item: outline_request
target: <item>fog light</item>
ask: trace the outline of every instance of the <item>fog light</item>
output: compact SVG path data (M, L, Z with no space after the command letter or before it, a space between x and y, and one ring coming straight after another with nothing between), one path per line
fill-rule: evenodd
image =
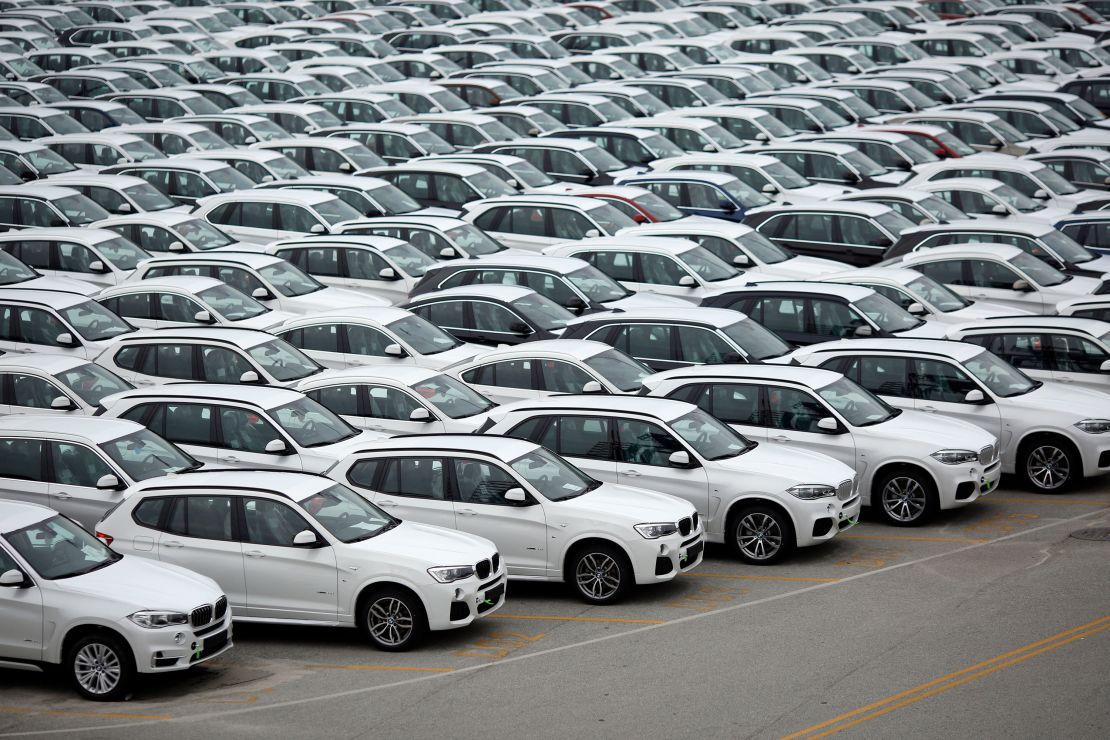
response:
M463 599L464 594L462 588L456 588L454 591L454 600L459 601Z
M176 632L173 637L174 643L177 645L182 645L185 640L185 635L181 632Z

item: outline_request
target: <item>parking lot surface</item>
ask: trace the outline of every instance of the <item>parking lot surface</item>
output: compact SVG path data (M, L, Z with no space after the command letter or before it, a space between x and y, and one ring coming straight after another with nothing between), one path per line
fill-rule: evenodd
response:
M43 674L0 671L0 737L45 736L312 738L541 737L741 737L768 738L977 736L1104 738L1110 723L1110 541L1089 530L1110 526L1110 487L1096 480L1064 496L1025 493L1009 482L971 508L946 513L928 526L907 531L865 521L826 546L804 551L778 568L744 566L711 547L703 567L667 585L636 591L628 601L610 608L584 606L557 585L512 583L502 612L468 629L433 635L420 649L399 655L374 651L352 630L238 624L235 650L188 673L149 677L128 703L93 705L76 698L62 681Z

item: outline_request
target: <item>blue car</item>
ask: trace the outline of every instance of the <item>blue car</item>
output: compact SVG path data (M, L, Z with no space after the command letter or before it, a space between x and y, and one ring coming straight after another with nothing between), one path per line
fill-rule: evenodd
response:
M685 214L715 218L738 222L742 221L748 209L771 204L771 200L732 175L720 172L672 170L665 172L654 172L622 179L617 184L635 186L649 190L673 205Z
M1105 255L1110 255L1110 211L1090 211L1069 216L1060 220L1054 224L1055 228L1090 250Z

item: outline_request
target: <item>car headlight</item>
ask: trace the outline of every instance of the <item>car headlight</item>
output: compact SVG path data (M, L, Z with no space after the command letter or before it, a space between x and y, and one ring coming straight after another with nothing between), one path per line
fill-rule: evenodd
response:
M673 534L678 531L678 527L676 523L672 522L664 522L660 523L645 523L634 525L634 527L641 536L647 539L655 539Z
M1075 426L1085 432L1093 434L1101 434L1110 432L1110 420L1106 419L1086 419L1076 423Z
M930 454L931 457L944 464L953 465L968 463L978 461L978 453L974 451L961 449L942 449Z
M475 574L475 570L473 566L469 565L463 566L446 566L429 568L427 571L435 580L441 583L449 583L467 578Z
M787 489L787 492L800 499L807 500L811 500L834 496L836 492L833 486L821 484L800 484Z
M187 625L189 620L188 615L183 613L166 611L145 610L136 612L127 617L138 626L149 629L156 629L171 626Z

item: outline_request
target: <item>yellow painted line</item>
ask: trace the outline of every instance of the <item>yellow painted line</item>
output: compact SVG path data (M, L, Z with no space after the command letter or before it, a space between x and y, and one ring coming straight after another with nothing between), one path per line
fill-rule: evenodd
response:
M942 542L957 543L984 543L990 541L985 539L958 538L946 537L928 537L897 535L871 535L849 534L843 534L838 536L839 539L866 539L885 540L908 541Z
M342 665L320 664L307 664L305 668L349 670L382 671L418 672L433 673L447 673L452 672L456 669L443 667L420 667L398 666L374 665Z
M695 577L708 578L740 579L749 580L777 581L798 582L833 583L837 582L841 579L835 578L795 577L776 576L744 575L709 573L700 572L696 573L689 573L683 574L683 578Z
M665 620L589 617L570 617L554 616L520 615L493 614L486 619L504 619L550 621L590 622L609 623L646 624L650 625L659 624L663 624Z
M80 711L38 709L9 706L0 706L0 713L19 714L39 714L53 716L93 717L95 718L149 720L164 721L172 719L171 715L154 715L127 713Z
M1106 616L1002 654L906 690L786 736L781 740L816 740L845 730L912 704L1033 658L1110 628L1110 616Z
M994 500L1009 502L1026 503L1073 505L1110 506L1110 501L1065 500L1050 498L1043 499L1023 498L1000 497Z

